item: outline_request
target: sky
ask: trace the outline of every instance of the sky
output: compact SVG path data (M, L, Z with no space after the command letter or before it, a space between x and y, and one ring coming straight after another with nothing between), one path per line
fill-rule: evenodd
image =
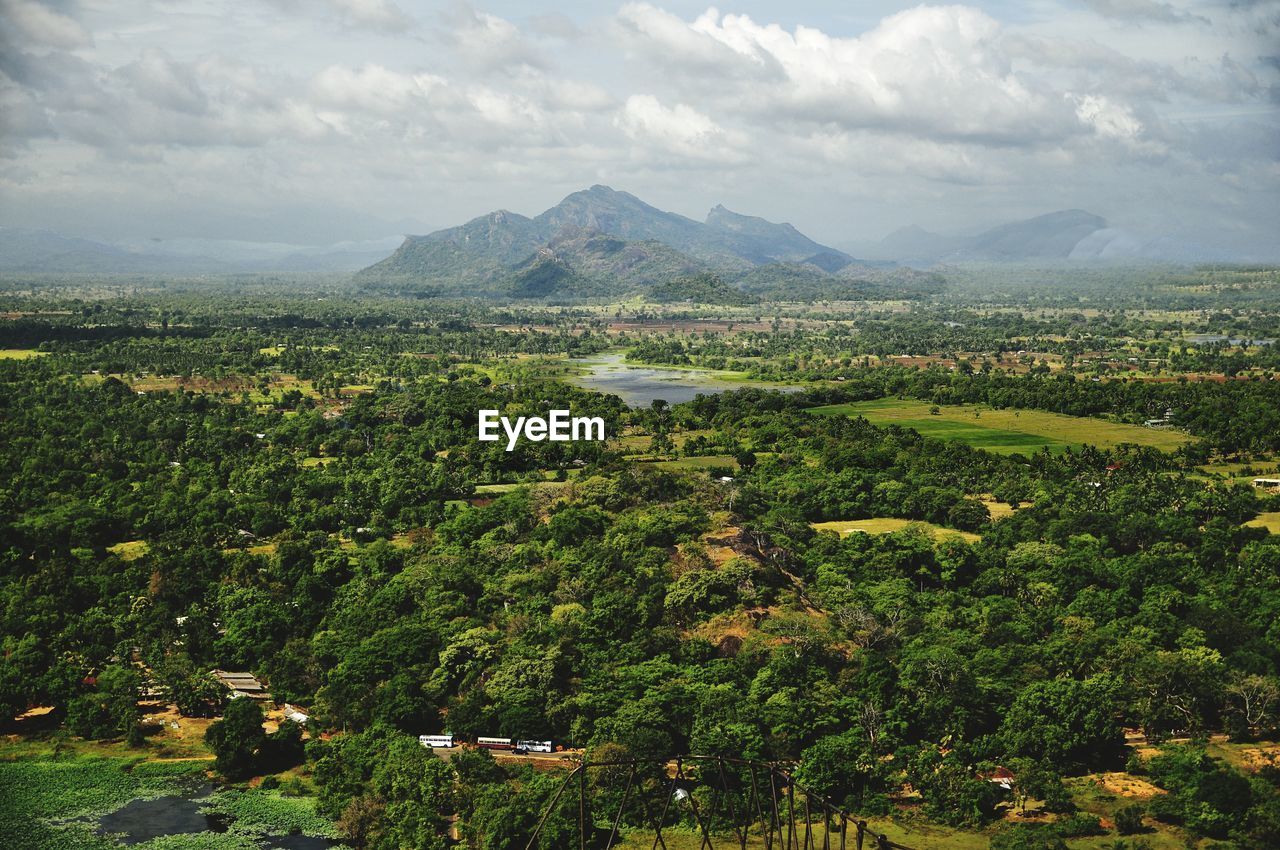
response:
M1066 208L1085 209L1140 237L1201 246L1226 260L1280 256L1280 0L1037 0L950 5L862 2L584 2L353 0L0 0L0 223L110 240L209 238L318 244L430 231L502 208L533 216L571 192L600 182L699 220L715 205L792 224L836 248L866 245L907 224L945 233L970 233L1004 222Z

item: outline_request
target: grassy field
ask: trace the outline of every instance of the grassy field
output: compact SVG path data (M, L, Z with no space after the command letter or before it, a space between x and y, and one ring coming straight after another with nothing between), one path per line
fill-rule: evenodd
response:
M869 821L869 825L892 840L916 850L988 850L990 840L987 835L944 828L912 829L890 822ZM700 850L705 847L696 831L663 831L663 841L668 850ZM618 846L627 850L648 850L655 844L653 832L636 832L629 833ZM749 850L763 850L771 845L775 850L780 847L776 834L772 845L767 844L761 834L750 834L746 845ZM733 834L716 836L714 848L737 848L741 846ZM825 847L822 826L815 822L812 832L815 849ZM795 847L800 848L804 843L803 827L798 825ZM829 847L840 848L838 832L832 831ZM856 845L852 829L846 839L847 847L852 850ZM876 842L868 835L863 848L873 848Z
M119 556L122 560L127 561L134 560L146 554L149 550L149 545L146 541L140 540L123 542L107 547L107 551L111 552Z
M1179 431L1149 428L1086 417L1076 417L1031 410L998 410L981 405L940 406L938 415L930 415L931 405L920 400L880 399L870 401L810 408L809 412L821 415L863 416L876 425L892 424L913 429L925 436L962 441L974 447L1000 454L1030 454L1045 448L1054 453L1086 444L1104 447L1130 443L1171 451L1190 441L1191 437Z
M978 497L978 501L986 506L990 515L993 520L997 520L1012 515L1016 510L1015 506L1010 503L1000 501L996 499L988 494L984 494ZM1021 503L1018 507L1023 507Z
M867 519L813 523L812 527L819 531L834 531L842 536L855 532L871 534L884 534L902 530L909 527L918 527L928 532L937 540L947 536L957 536L969 542L975 542L981 539L979 534L952 529L926 522L892 518L872 518Z
M1260 513L1256 518L1245 523L1246 526L1264 528L1274 534L1280 534L1280 510Z
M48 352L42 352L32 349L0 349L0 359L29 359L35 357L42 356Z
M738 465L736 459L729 455L709 455L689 457L672 460L654 461L653 465L658 468L669 470L686 471L713 468L724 468L737 469Z

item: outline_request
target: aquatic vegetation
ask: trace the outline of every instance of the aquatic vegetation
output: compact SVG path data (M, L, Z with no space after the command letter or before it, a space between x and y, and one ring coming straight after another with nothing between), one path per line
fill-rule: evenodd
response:
M207 799L203 811L225 815L230 821L230 831L240 834L256 833L281 835L299 833L314 836L336 838L338 834L332 822L316 813L316 798L284 796L279 791L255 789L229 789L216 792Z
M140 758L80 757L39 757L0 762L0 832L11 850L51 850L114 847L114 842L96 835L90 821L137 799L148 799L178 792L203 775L204 762L143 762Z

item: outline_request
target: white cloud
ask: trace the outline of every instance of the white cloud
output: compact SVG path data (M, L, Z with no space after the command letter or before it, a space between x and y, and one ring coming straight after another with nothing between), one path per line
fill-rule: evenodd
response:
M0 1L0 188L14 205L54 221L69 208L113 222L122 198L136 207L186 203L195 221L208 209L345 206L367 216L386 210L446 225L499 206L534 213L569 191L594 182L611 183L694 216L719 200L748 212L789 217L815 236L840 243L865 223L884 230L913 221L937 229L1079 205L1122 223L1124 212L1261 233L1280 189L1277 113L1280 61L1272 59L1280 1L1190 7L1185 0L1096 0L1109 18L1075 0L1042 0L1012 20L1007 5L917 6L854 30L813 0L796 0L786 16L806 26L710 10L681 16L649 3L630 3L600 18L535 2L513 18L462 1L418 22L389 0L274 0L250 13L226 0L71 2ZM1202 10L1212 21L1163 20L1171 16ZM1122 26L1116 16L1141 14L1142 28ZM41 205L57 191L64 206Z
M429 102L433 96L441 94L448 84L443 77L426 73L407 73L394 71L377 64L370 64L355 68L333 64L316 75L311 86L314 98L325 107L389 115L401 115L415 103Z
M328 0L331 5L345 21L355 25L375 30L394 32L408 30L413 26L413 20L399 7L389 0Z
M664 106L655 96L647 95L631 95L614 121L632 140L645 144L651 144L661 150L679 157L722 163L741 163L746 159L737 148L741 141L710 118L685 104L679 103L672 107Z
M92 38L79 22L73 18L35 0L0 0L0 19L16 30L20 42L28 46L73 49L92 45Z
M117 71L118 76L142 98L154 104L174 111L201 114L208 110L208 98L191 67L176 62L161 49L146 49L138 59Z
M963 6L917 7L886 18L874 29L856 38L833 37L817 29L798 25L792 33L775 24L761 25L744 15L719 15L714 9L687 24L650 5L629 5L620 14L635 35L653 40L654 51L677 62L687 58L697 63L728 66L718 75L708 73L690 83L704 94L716 88L730 92L739 108L812 123L854 129L879 128L961 139L986 140L996 144L1031 142L1076 130L1069 111L1032 81L1016 73L1003 45L1000 24L981 11Z
M507 19L476 9L467 2L459 2L440 17L444 25L442 32L445 41L453 46L458 57L472 67L487 69L510 68L545 68L546 61L518 27Z
M1102 16L1133 22L1183 23L1195 21L1209 23L1205 17L1181 10L1170 4L1156 0L1083 0L1087 6Z

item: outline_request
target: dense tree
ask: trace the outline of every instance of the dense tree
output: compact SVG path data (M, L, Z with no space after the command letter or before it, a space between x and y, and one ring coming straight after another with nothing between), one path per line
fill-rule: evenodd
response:
M248 698L230 700L222 719L211 724L206 731L205 740L216 757L215 767L222 775L235 779L250 775L256 766L259 750L266 740L261 707L255 700Z

